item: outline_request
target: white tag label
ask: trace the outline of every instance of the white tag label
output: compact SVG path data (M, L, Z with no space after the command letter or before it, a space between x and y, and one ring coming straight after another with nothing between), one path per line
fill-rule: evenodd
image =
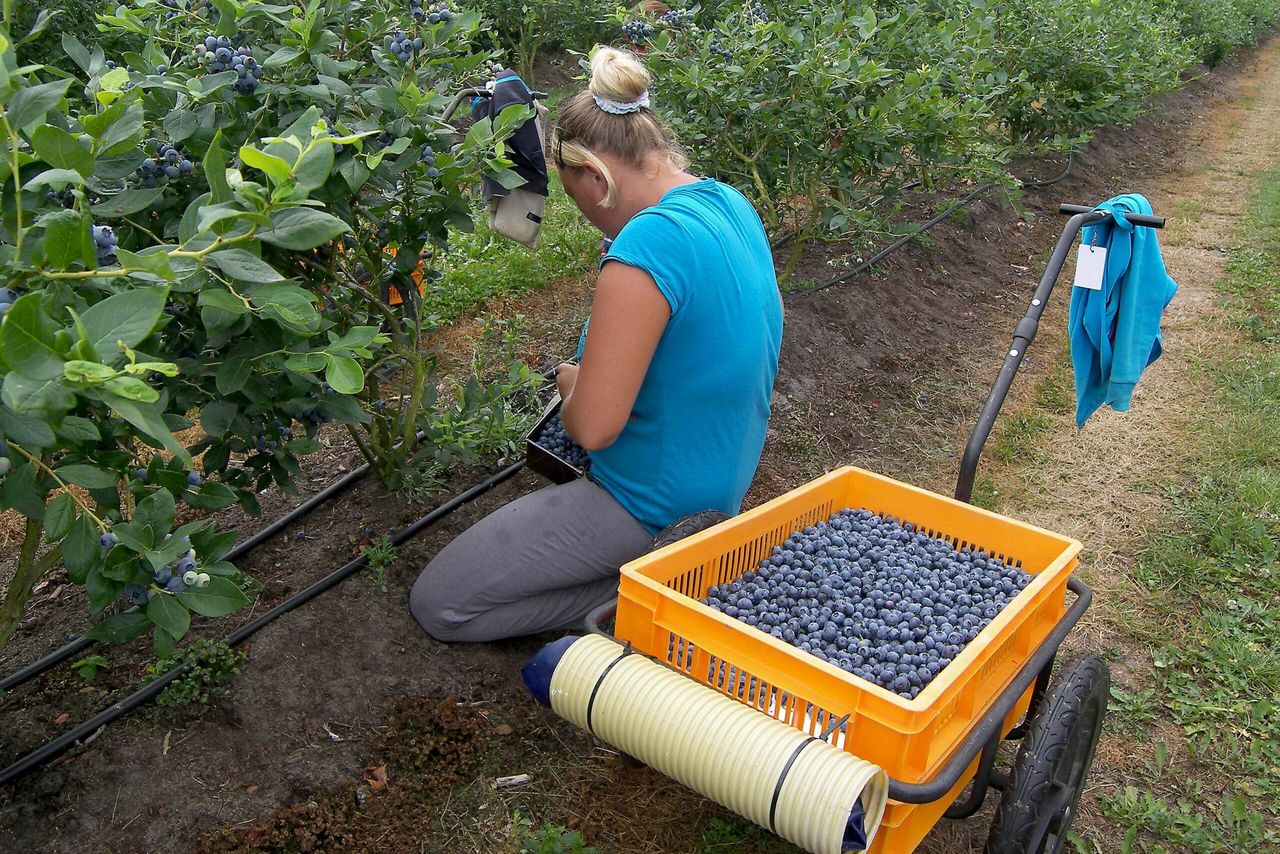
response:
M1102 288L1107 252L1105 248L1083 244L1079 249L1077 259L1074 286L1098 291Z

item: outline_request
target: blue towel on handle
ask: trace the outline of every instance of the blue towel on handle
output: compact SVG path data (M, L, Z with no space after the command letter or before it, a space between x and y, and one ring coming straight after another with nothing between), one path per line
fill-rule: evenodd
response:
M1074 287L1070 307L1069 332L1077 395L1076 421L1079 427L1104 403L1119 411L1128 411L1131 396L1143 370L1162 354L1160 321L1178 286L1167 273L1161 257L1156 229L1131 225L1123 214L1152 214L1151 204L1140 194L1115 196L1097 207L1111 214L1110 218L1082 229L1082 244L1103 247L1108 251L1101 290Z

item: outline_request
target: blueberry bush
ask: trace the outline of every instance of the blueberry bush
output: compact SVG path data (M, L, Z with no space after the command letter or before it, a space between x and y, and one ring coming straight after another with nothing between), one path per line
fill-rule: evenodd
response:
M756 568L728 584L712 587L703 601L718 610L874 684L911 700L1033 579L1029 574L983 551L966 547L958 550L950 543L917 530L910 524L862 510L845 510L818 524L794 533Z
M646 59L654 76L657 103L698 168L740 187L749 197L772 235L790 231L797 235L783 279L790 273L808 237L864 230L876 222L871 206L898 197L903 188L920 180L976 179L1001 175L1006 150L987 131L995 119L990 101L974 96L996 72L988 51L957 26L937 34L926 29L924 11L909 5L886 17L869 7L853 14L842 7L766 5L742 5L707 29L683 19L656 20L652 37L629 29L628 39L648 41ZM938 61L893 65L933 36L951 42L954 52Z
M126 641L151 631L156 652L164 656L189 629L192 614L219 617L246 604L246 582L226 559L236 533L215 531L201 514L237 503L256 512L256 493L273 484L291 490L302 456L319 449L318 426L331 421L367 430L375 403L365 377L375 364L418 365L420 323L405 323L413 301L393 309L383 292L446 251L451 231L471 229L470 188L483 172L515 185L500 143L527 115L519 109L473 125L461 139L441 117L454 89L481 79L491 55L474 44L480 20L474 12L421 22L399 0L316 0L304 6L233 0L131 0L99 18L104 33L134 47L112 58L66 34L60 41L74 74L24 59L32 36L15 34L9 2L0 36L0 329L0 507L26 517L15 573L0 610L0 648L9 639L38 577L59 564L85 590L92 612L111 614L89 632L97 640ZM424 371L412 383L425 390L435 379Z
M1149 107L1153 97L1178 85L1182 75L1215 38L1234 46L1254 40L1280 13L1264 0L1238 0L1233 31L1186 10L1197 5L1132 1L1056 0L1039 3L1000 3L978 0L811 5L785 0L754 0L706 9L677 9L652 21L620 12L621 40L643 49L655 81L656 101L699 170L734 184L748 194L772 235L797 237L782 279L790 274L806 239L883 229L904 189L923 185L926 189L990 180L1013 185L1007 166L1014 158L1040 152L1075 150L1103 125L1128 122ZM1214 35L1197 35L1197 23Z
M1219 65L1241 48L1253 46L1266 33L1275 29L1280 20L1280 6L1272 0L1165 0L1157 5L1177 24L1183 38L1187 41L1198 58L1211 67Z
M601 41L608 41L614 32L612 22L616 4L610 0L588 0L584 3L567 0L544 0L540 3L529 0L476 0L475 7L492 26L497 45L514 62L513 66L526 81L534 81L534 65L538 57L550 51L560 49L585 49Z

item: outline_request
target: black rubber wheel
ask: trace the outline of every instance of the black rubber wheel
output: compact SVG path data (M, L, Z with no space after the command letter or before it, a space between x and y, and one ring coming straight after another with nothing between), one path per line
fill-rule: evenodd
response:
M683 517L661 531L650 544L649 552L652 552L713 526L729 518L725 513L715 510L705 510Z
M1020 747L985 848L986 854L1056 854L1063 851L1101 732L1109 695L1109 671L1104 661L1094 656L1085 656L1060 669L1041 704Z

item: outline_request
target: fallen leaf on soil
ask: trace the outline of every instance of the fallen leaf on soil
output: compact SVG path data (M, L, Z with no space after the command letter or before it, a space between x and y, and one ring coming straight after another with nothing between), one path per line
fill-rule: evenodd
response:
M63 712L54 719L54 722L57 726L67 722L70 718L69 713Z
M362 778L370 787L375 792L380 791L387 787L387 773L385 764L380 766L366 768Z
M249 794L253 794L257 792L260 786L256 785L251 785L246 788L246 792Z
M507 724L501 724L495 727L494 731L496 735L504 736L512 734L513 728Z

